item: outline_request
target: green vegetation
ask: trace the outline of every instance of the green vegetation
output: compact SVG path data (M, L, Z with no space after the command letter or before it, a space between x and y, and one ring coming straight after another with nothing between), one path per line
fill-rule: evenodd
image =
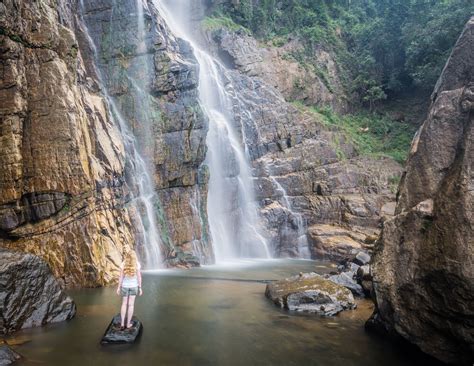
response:
M216 7L214 14L219 18L206 21L212 25L223 25L234 30L239 25L248 29L258 38L267 40L276 45L280 45L290 35L299 37L305 43L306 53L306 62L311 62L315 47L322 47L335 53L347 90L357 96L361 104L373 109L377 102L413 87L427 91L431 91L454 44L468 18L474 13L474 2L470 0L258 0L241 0L237 2L229 1Z
M205 18L202 24L205 29L212 30L223 28L226 28L233 31L242 31L250 35L250 31L246 28L236 23L229 17L221 15L216 15L214 16Z
M328 109L304 106L297 103L298 108L305 108L316 114L321 123L339 129L357 148L360 154L387 155L402 163L405 159L416 128L413 124L395 121L382 111L397 100L407 100L411 95L428 97L465 23L474 12L474 2L469 0L246 0L233 1L229 0L215 6L211 18L206 19L205 26L213 29L224 27L233 30L244 29L257 38L279 48L293 38L299 38L304 49L285 54L284 58L293 59L305 68L313 70L332 92L332 87L326 70L315 63L315 50L322 48L334 55L339 71L339 77L353 105L360 106L359 111L351 115L341 116ZM305 81L297 79L294 85L295 89L305 89ZM403 114L412 112L412 108L402 104ZM343 153L335 140L335 146L341 158Z
M313 113L317 120L327 127L335 128L343 133L349 141L353 142L358 152L363 155L384 156L389 156L401 163L405 161L408 153L412 138L416 131L416 127L412 125L395 121L386 116L373 113L361 112L356 114L340 115L335 113L329 108L324 108L308 107L298 102L293 103L298 109Z

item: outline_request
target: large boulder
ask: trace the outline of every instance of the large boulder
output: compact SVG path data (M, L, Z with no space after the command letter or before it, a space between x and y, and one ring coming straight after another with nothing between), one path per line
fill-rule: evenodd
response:
M70 319L76 314L76 307L72 299L63 292L58 282L51 272L47 264L40 258L34 255L0 249L0 334L7 334L23 328L35 327Z
M268 284L266 288L265 295L277 305L288 310L316 313L322 315L331 316L348 309L354 309L356 306L352 293L346 288L326 279L315 273L302 274Z
M5 366L13 364L21 358L21 356L10 348L9 346L5 344L1 344L0 347L0 366Z
M376 302L376 311L368 325L401 337L416 345L422 350L445 362L470 365L474 359L474 154L473 136L474 104L474 16L467 24L452 53L432 96L432 102L428 116L415 137L404 175L400 184L395 218L385 222L381 237L376 246L372 264L373 286Z

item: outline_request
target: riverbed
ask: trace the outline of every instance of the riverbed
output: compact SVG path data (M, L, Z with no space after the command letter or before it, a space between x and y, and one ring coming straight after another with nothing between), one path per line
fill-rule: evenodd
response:
M315 271L321 273L335 270L331 263L300 260L250 260L241 262L183 270L162 270L145 272L143 278L143 296L136 300L136 314L144 325L143 335L135 345L100 346L99 342L113 315L119 311L120 299L115 293L116 287L69 291L78 306L77 316L71 321L41 328L22 331L14 336L15 350L25 357L18 365L86 365L90 366L115 365L323 365L405 366L418 364L423 361L420 354L410 354L389 342L367 333L364 329L364 323L372 311L372 303L367 300L358 301L358 309L344 312L335 317L322 317L306 314L289 313L276 307L264 295L265 281L279 279L302 272Z

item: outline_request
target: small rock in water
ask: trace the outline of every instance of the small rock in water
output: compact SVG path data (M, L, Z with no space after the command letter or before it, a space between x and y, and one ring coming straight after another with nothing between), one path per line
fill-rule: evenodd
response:
M335 315L343 310L350 309L354 309L356 306L352 293L345 288L335 283L325 279L321 276L315 273L306 273L282 280L267 284L265 295L273 301L276 305L289 310L310 312L328 316Z
M371 259L370 255L364 252L361 251L356 254L355 258L352 262L362 266L367 264L369 263Z
M112 320L107 329L101 341L101 344L115 344L134 343L138 337L141 333L143 328L141 323L136 317L132 317L132 327L128 329L120 330L120 323L121 319L120 314L117 314Z
M335 283L345 287L349 289L355 295L360 296L364 296L364 292L362 286L359 285L354 279L354 272L342 272L341 274L335 275L329 277L328 280L332 281Z
M21 356L10 348L8 345L4 344L5 345L0 345L0 366L4 366L12 364L21 358Z

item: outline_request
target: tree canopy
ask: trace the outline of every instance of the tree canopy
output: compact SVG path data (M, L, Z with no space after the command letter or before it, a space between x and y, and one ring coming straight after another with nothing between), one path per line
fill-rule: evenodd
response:
M415 88L427 91L432 89L465 23L474 12L474 2L470 0L256 0L238 0L224 3L218 7L215 14L222 14L248 29L258 38L267 39L292 35L297 36L305 43L309 55L314 47L324 47L334 52L338 59L339 66L349 74L349 88L359 97L361 102L371 105L375 101L394 95L408 88Z

